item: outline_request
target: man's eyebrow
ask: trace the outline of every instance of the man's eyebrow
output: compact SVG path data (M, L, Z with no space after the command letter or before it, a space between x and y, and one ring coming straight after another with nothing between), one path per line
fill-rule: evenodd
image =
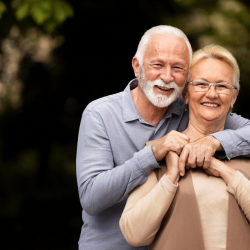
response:
M153 59L149 61L150 64L159 63L166 64L167 62L163 60L165 59ZM184 65L186 64L184 60L179 60L177 61L171 64L173 64L173 65L177 64L185 66Z
M163 59L152 59L150 62L150 64L159 63L165 63Z

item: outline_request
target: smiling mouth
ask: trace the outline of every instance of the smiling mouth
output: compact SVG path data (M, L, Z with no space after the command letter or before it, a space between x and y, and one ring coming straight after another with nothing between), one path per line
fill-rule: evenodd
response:
M174 88L169 88L155 85L156 87L163 91L168 91L173 89Z
M211 103L202 103L203 106L214 107L219 107L220 105L219 104Z

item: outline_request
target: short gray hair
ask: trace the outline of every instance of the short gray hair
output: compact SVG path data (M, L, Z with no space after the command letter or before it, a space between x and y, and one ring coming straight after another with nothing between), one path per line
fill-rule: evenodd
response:
M228 50L221 46L213 44L206 46L205 47L194 52L190 68L194 67L197 64L201 61L205 59L210 59L208 58L217 59L223 61L230 65L233 68L234 72L234 77L233 82L234 80L234 86L238 89L240 89L239 78L240 80L240 71L236 60L234 57Z
M183 39L187 46L189 51L190 62L189 66L191 64L192 56L192 48L188 39L184 32L177 28L171 26L165 25L159 25L161 26L156 26L146 31L142 37L139 43L135 56L137 59L140 65L142 65L143 58L145 54L145 52L146 46L149 41L150 37L153 35L172 35L179 38Z

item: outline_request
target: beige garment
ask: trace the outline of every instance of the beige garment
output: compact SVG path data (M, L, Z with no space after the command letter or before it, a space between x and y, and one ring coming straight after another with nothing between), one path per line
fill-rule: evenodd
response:
M228 206L228 199L227 186L222 178L218 178L205 174L203 170L198 168L192 171L192 177L194 189L198 204L200 214L202 230L203 230L204 243L205 249L210 250L222 250L226 249L227 222ZM236 172L237 174L242 175L240 172Z
M158 181L155 170L150 175L146 183L138 187L130 195L120 221L120 225L122 232L128 243L135 246L148 245L152 243L159 228L160 228L162 220L168 210L175 195L177 187L171 183L165 175ZM200 198L203 192L208 200L209 198L209 206L213 206L208 210L208 205L205 200L198 201L198 205L200 213L201 224L204 241L205 250L226 249L227 215L227 204L225 197L228 194L226 190L230 192L235 196L237 201L242 208L249 221L250 217L250 199L248 194L250 193L250 182L239 172L237 172L229 184L228 189L223 182L218 182L219 178L215 177L207 177L207 174L198 171L194 171L193 178L195 193L198 199ZM213 225L218 226L222 229L223 233L219 235L223 238L218 237L216 230L212 230ZM212 218L207 215L208 212L215 216L218 214L217 219ZM216 191L216 196L209 194ZM163 167L162 172L167 171ZM209 223L208 227L206 227L206 223ZM217 186L218 190L213 189ZM220 201L220 197L222 198L222 202ZM213 238L213 231L215 235ZM223 214L221 218L219 216Z

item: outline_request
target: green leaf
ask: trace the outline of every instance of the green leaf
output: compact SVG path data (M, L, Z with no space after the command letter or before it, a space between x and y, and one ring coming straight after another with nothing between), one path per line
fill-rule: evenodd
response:
M65 9L67 13L67 16L70 17L74 15L74 11L70 4L69 4L65 2L64 1L65 7Z
M51 20L44 23L44 25L45 31L46 29L49 33L50 32L54 31L58 24L59 23L54 22L56 21Z
M1 18L3 13L7 10L6 5L2 2L0 0L0 18Z
M26 2L22 3L20 7L18 7L15 14L17 19L20 20L21 20L28 16L30 7L30 3L29 2Z
M43 24L48 18L49 20L50 15L51 15L50 11L47 10L49 9L44 8L44 5L39 2L38 3L34 3L31 9L31 15L33 19L34 19L37 24Z
M71 16L73 16L73 10L72 8L67 2L58 0L55 4L54 18L58 23L62 23L67 18Z
M51 13L52 8L52 4L51 0L42 0L44 1L39 1L38 5L39 5L42 10L43 8L44 13L45 12Z

